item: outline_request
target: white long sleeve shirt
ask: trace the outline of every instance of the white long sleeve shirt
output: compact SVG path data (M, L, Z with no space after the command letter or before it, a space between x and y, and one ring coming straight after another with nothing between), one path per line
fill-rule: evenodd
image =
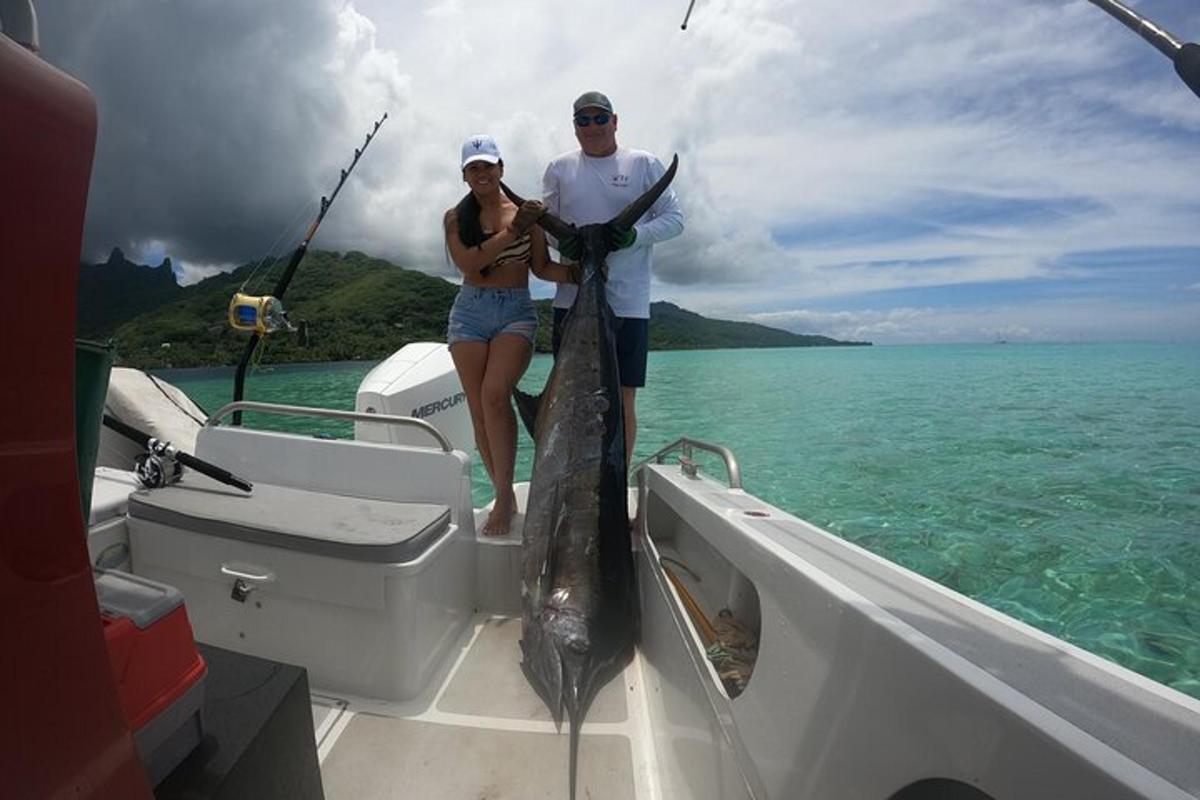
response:
M608 222L655 183L666 172L663 165L652 153L620 146L612 155L601 157L589 156L578 150L558 156L547 166L543 181L544 201L550 211L566 222L581 225ZM685 224L675 192L669 187L635 225L637 239L631 247L607 255L608 270L607 297L614 312L618 317L649 318L652 245L680 235ZM578 291L575 284L559 283L554 301L555 308L570 308Z

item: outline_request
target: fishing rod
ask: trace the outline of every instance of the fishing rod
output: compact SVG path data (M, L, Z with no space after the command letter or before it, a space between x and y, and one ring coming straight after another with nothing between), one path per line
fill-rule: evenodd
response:
M1200 98L1200 45L1193 43L1185 43L1169 32L1117 0L1088 0L1093 4L1106 12L1139 35L1173 62L1176 71L1183 82Z
M178 479L179 473L175 462L195 470L219 482L248 492L252 492L252 483L224 469L177 449L170 443L153 437L107 414L103 414L102 421L105 426L146 448L147 452L138 458L136 473L140 481L149 489L164 486Z
M253 297L239 292L232 298L229 310L230 325L238 329L251 331L251 335L238 365L235 375L234 402L243 400L246 370L262 337L285 326L289 327L281 300L320 225L344 184L379 129L389 115L385 112L367 135L362 147L355 149L353 159L346 169L341 170L339 181L329 197L321 196L319 213L308 229L303 239L292 254L271 295L260 297ZM233 413L232 424L238 427L241 423L241 410Z

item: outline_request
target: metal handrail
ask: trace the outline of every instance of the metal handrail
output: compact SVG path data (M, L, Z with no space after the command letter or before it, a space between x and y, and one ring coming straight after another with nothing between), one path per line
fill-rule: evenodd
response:
M687 437L683 437L666 446L633 467L634 472L646 464L652 462L660 464L664 462L666 456L676 450L683 450L683 456L681 460L684 471L691 475L695 475L695 466L691 459L693 448L707 451L720 456L723 460L728 474L728 482L731 489L742 489L740 469L737 458L730 449L720 445L716 445Z
M443 451L450 452L454 449L449 439L435 427L426 421L411 417L347 411L312 407L295 406L251 401L238 401L227 404L219 409L206 420L204 427L216 427L222 418L235 412L248 411L286 415L337 419L402 426L416 427L427 433L437 441Z

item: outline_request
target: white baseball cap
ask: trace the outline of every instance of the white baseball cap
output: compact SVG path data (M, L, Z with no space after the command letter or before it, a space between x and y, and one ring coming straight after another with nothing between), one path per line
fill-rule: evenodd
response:
M502 158L497 144L492 137L484 134L469 136L462 145L461 168L465 169L467 165L475 161L484 161L490 164L497 164Z

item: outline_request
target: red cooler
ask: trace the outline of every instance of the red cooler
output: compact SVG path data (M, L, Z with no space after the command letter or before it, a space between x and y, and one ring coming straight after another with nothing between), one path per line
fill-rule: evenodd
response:
M108 651L124 714L133 731L136 748L154 785L167 776L202 739L202 713L206 667L196 648L181 592L172 587L134 575L111 570L99 570L95 580Z

